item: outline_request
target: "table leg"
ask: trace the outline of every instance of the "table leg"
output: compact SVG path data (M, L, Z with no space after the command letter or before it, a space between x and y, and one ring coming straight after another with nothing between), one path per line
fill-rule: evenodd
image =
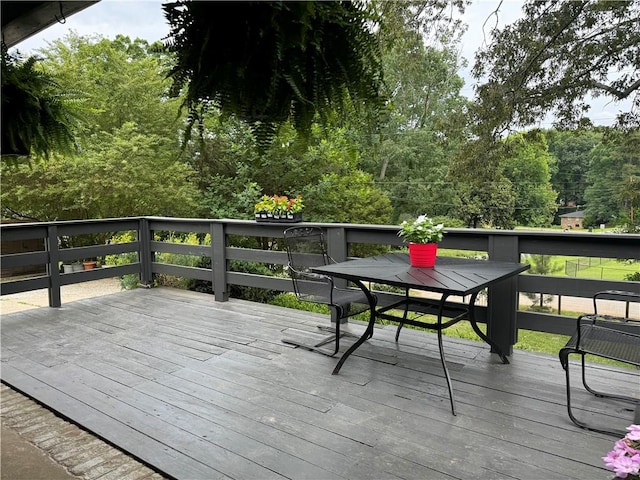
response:
M473 329L480 338L490 345L499 356L504 364L508 364L510 363L507 357L497 345L488 337L481 331L476 322L474 314L474 308L476 299L478 295L478 291L472 295L469 304L469 312L468 314L469 320Z
M456 415L455 404L451 380L446 363L443 345L443 335L442 333L443 329L442 324L443 312L446 300L448 298L448 294L443 294L440 301L437 323L437 335L440 358L448 388L452 413L454 416Z
M376 315L375 311L377 303L377 299L363 283L359 281L354 281L365 294L369 302L370 310L370 317L368 325L362 336L345 352L339 360L332 373L334 375L338 374L342 366L348 357L364 342L372 337L374 328Z

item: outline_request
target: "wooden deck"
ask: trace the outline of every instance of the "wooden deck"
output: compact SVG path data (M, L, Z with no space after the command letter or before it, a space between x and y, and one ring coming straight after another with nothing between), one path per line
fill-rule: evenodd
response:
M459 415L452 416L434 334L405 330L395 345L393 327L378 328L373 338L348 360L337 377L330 374L337 360L281 343L283 336L316 336L318 323L328 323L327 317L267 305L235 300L217 304L212 296L171 289L140 289L64 304L62 308L41 308L5 315L1 318L2 350L2 381L25 393L168 475L180 479L265 479L269 478L314 479L612 479L612 473L605 470L601 459L612 447L616 438L580 430L569 421L565 408L564 373L557 358L515 351L510 365L503 365L484 343L444 339ZM584 404L584 415L600 423L624 428L632 422L633 412L576 393L576 405ZM602 369L596 375L612 387L637 386L637 372Z

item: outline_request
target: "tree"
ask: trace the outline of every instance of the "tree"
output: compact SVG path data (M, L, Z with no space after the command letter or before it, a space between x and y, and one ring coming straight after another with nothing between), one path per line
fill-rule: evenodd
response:
M527 256L527 260L530 265L530 269L526 272L527 274L548 275L561 271L563 267L561 263L556 261L553 256L549 255L531 254ZM553 300L553 295L544 295L543 293L525 292L525 296L533 302L530 309L533 310L543 312L550 312L551 308L547 305Z
M215 2L198 2L179 0L163 5L165 15L170 25L170 34L165 46L176 55L176 63L169 75L173 80L172 95L177 96L184 90L184 105L189 111L189 128L202 118L202 111L213 103L225 116L232 114L252 125L258 135L259 143L266 146L278 127L291 118L296 130L307 136L317 114L321 122L336 111L358 109L366 102L381 106L380 90L382 79L379 46L373 31L378 21L363 2L287 2L283 1Z
M549 154L544 134L536 129L526 133L511 135L506 141L510 146L510 155L505 164L505 175L511 182L514 189L516 205L514 219L519 225L541 227L550 225L557 208L555 201L558 194L552 189L550 181L551 177L550 168L553 163L553 157Z
M458 184L457 189L460 200L457 209L456 217L462 219L467 227L474 228L482 226L505 229L512 229L515 225L514 215L516 203L516 198L511 183L505 177L498 177L494 180L489 180Z
M476 78L485 81L477 90L481 118L494 133L499 133L510 127L527 127L551 112L555 114L563 126L577 125L588 108L588 97L607 97L616 100L633 99L630 111L621 113L618 118L619 125L630 127L640 125L640 96L636 94L640 87L640 80L637 75L640 64L640 4L639 0L627 1L591 0L568 1L542 0L527 2L524 7L524 17L500 31L493 31L494 38L491 44L478 52L473 73Z
M380 141L364 158L363 168L377 177L380 187L388 193L394 205L393 221L397 222L402 217L427 213L431 215L445 215L450 213L456 197L450 182L446 180L450 159L465 126L458 121L467 101L459 94L464 82L457 73L461 64L457 51L457 42L463 29L460 23L449 16L456 9L463 10L462 2L429 0L398 2L375 1L372 5L382 18L380 33L386 93L388 100L385 121L380 130Z
M371 175L358 171L354 171L347 175L340 175L333 173L322 175L320 181L315 184L309 185L303 189L303 196L306 204L305 217L313 221L343 223L388 224L391 212L391 203L385 194L375 186Z
M494 142L485 138L478 139L464 143L454 157L450 167L448 179L454 183L460 199L457 209L457 217L463 220L470 227L475 227L483 225L506 229L515 227L514 215L516 203L516 197L512 183L505 175L505 164L510 154L511 145L506 142Z
M589 172L587 177L589 184L585 192L586 207L585 214L592 223L605 223L613 221L619 225L631 222L631 217L640 205L640 184L637 180L640 176L640 131L636 130L627 134L619 132L610 132L610 135L604 137L602 142L591 151Z
M389 194L394 208L393 221L398 221L404 215L426 214L433 216L452 214L458 198L453 184L447 177L449 169L450 155L446 144L439 139L436 133L426 128L411 129L384 140L380 147L380 157L387 166L384 178L379 178L379 185Z
M42 68L55 75L63 89L75 87L83 90L87 105L92 107L82 128L78 130L77 141L82 150L75 156L52 155L49 161L40 165L25 165L13 168L2 162L2 206L4 215L45 221L147 215L199 216L195 200L197 191L192 182L194 170L179 159L180 149L177 120L178 104L165 96L169 81L157 74L163 67L163 57L152 52L145 41L119 37L114 41L70 35L65 41L55 42L49 50L42 52Z
M600 132L593 130L579 129L581 130L549 130L545 131L549 151L556 159L555 165L552 169L551 183L554 190L558 192L558 202L560 207L569 206L584 206L584 193L587 186L587 177L591 150L600 143L602 136Z
M171 82L161 74L168 69L169 59L166 54L158 52L159 45L150 45L146 40L117 35L114 40L97 37L80 36L72 32L62 39L52 42L47 49L41 51L43 69L52 73L65 88L72 87L83 93L88 108L84 115L84 129L77 134L81 138L88 138L91 134L101 131L111 133L129 122L134 122L139 130L175 138L183 120L178 117L179 101L166 96Z
M41 221L47 221L153 215L186 217L194 215L196 190L188 181L193 171L175 160L176 145L172 146L170 140L138 131L133 123L129 123L113 133L99 132L91 136L91 148L74 157L69 158L54 156L47 162L40 162L34 165L24 164L2 169L3 186L1 196L4 216L29 218Z

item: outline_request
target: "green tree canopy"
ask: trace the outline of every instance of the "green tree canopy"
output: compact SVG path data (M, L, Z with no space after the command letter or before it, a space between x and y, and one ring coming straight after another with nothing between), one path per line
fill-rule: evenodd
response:
M552 170L552 183L554 190L558 192L558 198L560 206L577 205L584 205L584 193L587 186L587 176L589 168L590 151L599 144L602 138L602 133L592 130L579 129L581 130L549 130L545 132L550 153L556 158L556 163Z
M2 162L2 200L3 214L12 217L30 218L44 221L146 215L198 216L193 168L180 160L179 124L176 118L178 103L166 97L169 81L163 78L164 58L153 52L145 41L119 37L114 40L82 37L72 34L63 41L56 42L43 53L42 68L54 72L63 90L73 87L81 89L91 110L87 112L83 128L78 130L77 140L82 150L75 156L51 155L50 161L35 165L11 166Z
M159 136L137 131L134 123L128 123L112 133L99 132L91 136L91 148L74 157L53 156L49 161L31 165L24 164L2 171L3 185L1 197L4 211L19 212L21 216L42 221L119 217L142 215L193 216L197 190L187 182L192 170L174 160L175 147L171 148L170 141Z
M512 135L506 140L510 145L511 154L505 164L505 176L511 181L515 193L516 203L514 219L520 225L540 227L549 226L557 209L556 200L557 192L553 191L551 184L551 167L555 160L548 152L547 144L543 133L538 130L534 130L523 134Z
M640 156L640 131L636 130L628 134L609 135L604 137L602 142L590 152L590 164L588 176L589 185L585 192L585 198L586 204L585 213L589 220L596 223L615 221L616 224L637 222L634 212L640 208Z
M55 75L61 86L72 87L83 93L88 110L84 115L84 136L100 131L110 133L122 127L125 123L134 122L140 130L175 137L182 124L178 122L179 100L167 98L171 82L163 76L170 60L166 54L158 53L159 45L149 45L147 41L119 35L112 41L101 37L80 36L73 32L54 42L41 52L43 68Z

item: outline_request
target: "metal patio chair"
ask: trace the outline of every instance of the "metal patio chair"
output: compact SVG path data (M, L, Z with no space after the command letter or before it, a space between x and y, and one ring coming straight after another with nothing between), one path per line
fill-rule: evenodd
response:
M587 372L588 366L585 361L585 356L589 355L601 357L629 364L636 367L640 367L640 320L629 318L629 308L631 303L640 302L640 293L611 290L597 292L593 297L594 313L580 316L577 321L577 329L566 345L559 352L560 361L566 373L566 389L568 414L572 422L583 429L619 436L620 432L590 427L584 422L577 419L572 410L569 365L569 355L576 354L581 355L582 375L582 382L586 390L597 397L621 400L636 405L636 415L640 406L640 397L599 391L591 387L587 382ZM598 300L615 300L625 302L625 315L620 317L598 314ZM640 385L640 377L635 385Z
M336 286L332 277L314 273L310 269L315 266L328 265L336 262L327 254L327 246L324 234L321 228L315 227L291 227L284 231L284 239L288 257L288 271L292 279L295 293L299 300L327 305L330 309L332 320L332 327L317 327L323 330L330 330L332 334L311 345L288 339L283 339L284 343L295 345L333 357L339 350L341 336L347 336L360 337L349 332L341 331L341 323L345 322L347 318L363 312L375 310L376 297L372 295L373 305L371 305L367 296L360 288L340 288ZM334 347L330 349L321 347L334 342Z

